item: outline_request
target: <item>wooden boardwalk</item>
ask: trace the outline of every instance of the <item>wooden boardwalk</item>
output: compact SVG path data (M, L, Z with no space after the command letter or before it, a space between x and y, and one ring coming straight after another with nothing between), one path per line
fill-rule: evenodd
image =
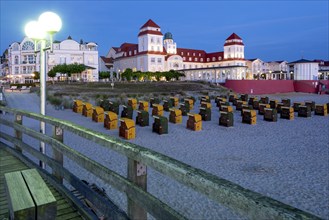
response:
M20 171L26 169L31 169L27 166L17 158L5 150L0 148L0 219L9 219L9 215L8 204L6 197L5 188L4 178L4 174L9 172ZM58 191L45 180L49 188L52 192L57 202L57 215L56 219L66 220L67 219L84 219L77 210L73 207L71 205Z

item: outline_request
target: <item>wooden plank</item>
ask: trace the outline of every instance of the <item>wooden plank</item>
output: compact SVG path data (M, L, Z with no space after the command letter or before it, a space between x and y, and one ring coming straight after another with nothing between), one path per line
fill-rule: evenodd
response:
M6 184L6 190L9 203L10 213L11 219L30 219L32 216L34 219L36 211L34 203L28 189L20 172L13 172L11 173L7 173L5 174Z
M37 219L53 219L55 218L57 209L56 200L49 189L44 181L36 169L31 169L27 170L21 171L27 185L35 203L36 207L36 215Z
M69 219L76 217L80 216L79 215L78 213L74 212L73 213L69 213L64 215L59 216L58 219L64 220Z
M76 212L76 210L71 207L66 207L68 208L62 208L64 209L57 210L57 217L59 217L59 216L73 212Z

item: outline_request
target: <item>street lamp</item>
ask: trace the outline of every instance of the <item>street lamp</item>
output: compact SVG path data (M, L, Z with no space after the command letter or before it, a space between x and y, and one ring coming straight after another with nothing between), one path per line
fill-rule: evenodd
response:
M30 38L34 40L35 44L35 53L37 49L36 46L38 40L41 44L40 51L40 114L45 116L46 104L46 66L45 57L46 35L48 34L50 37L51 52L52 52L53 36L56 33L61 29L62 25L61 18L56 14L52 12L43 12L39 17L38 21L32 21L26 24L25 29L25 34ZM45 135L45 123L40 121L40 132ZM40 141L40 151L45 155L45 143ZM40 167L45 168L44 162L40 161Z

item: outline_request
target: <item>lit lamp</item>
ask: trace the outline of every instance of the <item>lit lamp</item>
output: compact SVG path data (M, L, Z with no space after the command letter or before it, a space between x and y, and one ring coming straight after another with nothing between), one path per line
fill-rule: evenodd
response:
M62 22L60 17L56 14L52 12L45 12L39 16L38 21L32 21L26 24L25 29L25 34L30 38L34 40L35 44L35 53L37 48L36 47L37 41L41 41L40 54L40 114L45 116L46 102L46 65L45 58L46 34L48 33L50 37L51 53L53 50L52 46L53 42L53 35L60 30L62 26ZM45 123L40 121L40 132L45 135ZM40 150L44 155L45 151L45 143L40 141ZM45 164L40 160L40 166L45 169Z

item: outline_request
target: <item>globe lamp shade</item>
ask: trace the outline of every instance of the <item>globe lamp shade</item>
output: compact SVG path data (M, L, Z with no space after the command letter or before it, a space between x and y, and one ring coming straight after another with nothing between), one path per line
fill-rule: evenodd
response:
M43 29L48 33L52 33L52 34L57 32L61 29L62 25L62 23L61 19L56 13L50 12L45 12L41 14L38 21Z
M32 22L28 22L25 26L25 32L26 36L32 39L38 40L43 39L45 39L46 35L46 33L37 21L30 21Z

